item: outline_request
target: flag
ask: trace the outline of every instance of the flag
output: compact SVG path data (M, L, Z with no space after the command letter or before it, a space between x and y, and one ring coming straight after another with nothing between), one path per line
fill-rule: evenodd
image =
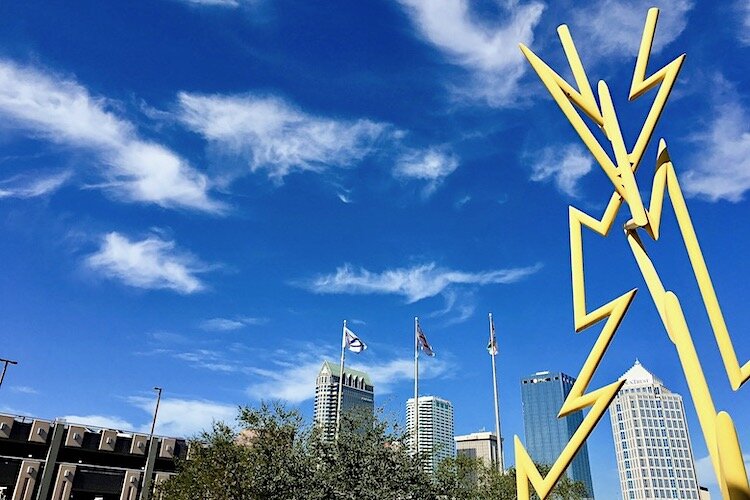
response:
M435 356L435 353L429 344L424 333L421 328L417 323L417 336L418 342L421 348L427 355L431 356Z
M367 348L366 344L357 337L357 335L346 327L344 327L344 332L346 345L350 351L357 353L361 352Z
M489 342L487 346L488 353L491 355L495 355L498 353L498 349L497 344L495 332L494 321L491 321L490 326L491 331L490 336Z

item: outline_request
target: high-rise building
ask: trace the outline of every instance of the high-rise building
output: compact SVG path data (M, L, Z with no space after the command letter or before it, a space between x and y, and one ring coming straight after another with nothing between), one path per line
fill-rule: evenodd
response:
M658 378L649 372L637 361L621 378L625 383L610 406L610 414L623 499L679 498L684 499L701 499L682 397L669 391Z
M499 462L497 436L491 432L479 432L454 437L457 455L461 455L473 458L478 458L482 460L487 467L496 467Z
M329 361L325 361L317 377L314 408L314 418L316 425L322 428L326 437L331 439L335 436L337 414L340 371L340 366ZM371 416L374 412L374 389L371 379L366 373L345 367L344 372L341 409L342 415L354 410L368 412Z
M553 465L583 420L583 412L579 411L561 418L557 416L576 379L561 372L553 373L542 371L521 380L521 386L526 448L533 461L540 464ZM570 479L581 482L585 485L589 498L593 498L593 488L587 447L585 443L575 456L566 473Z
M453 406L451 402L435 396L420 396L418 400L418 424L419 428L418 443L419 452L425 454L424 470L429 473L436 471L438 465L444 458L455 457L454 424ZM407 428L411 437L409 443L411 451L415 451L415 425L414 398L409 398L407 402Z

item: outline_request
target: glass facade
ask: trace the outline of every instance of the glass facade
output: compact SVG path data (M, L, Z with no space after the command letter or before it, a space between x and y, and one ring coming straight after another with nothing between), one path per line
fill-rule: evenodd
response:
M583 413L579 411L562 418L557 418L558 412L575 382L574 378L563 373L540 372L521 380L521 386L526 448L532 460L539 464L553 465L583 420ZM590 498L593 498L593 490L587 446L584 444L565 473L573 480L582 482L586 487Z
M340 366L336 364L326 361L321 369L316 380L316 387L314 409L314 418L316 425L322 428L327 438L333 439L335 435L338 397ZM343 415L351 411L364 411L371 415L374 414L374 388L370 379L366 373L350 369L345 367L343 385L341 409Z

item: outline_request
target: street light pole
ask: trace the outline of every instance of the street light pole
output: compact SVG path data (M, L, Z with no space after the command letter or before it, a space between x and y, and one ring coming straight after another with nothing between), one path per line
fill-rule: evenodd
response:
M0 358L0 362L4 364L2 372L2 374L0 374L0 386L2 386L2 383L4 379L7 369L8 365L17 365L17 361L13 361L8 359Z
M153 437L156 423L159 407L162 391L163 389L160 387L154 387L154 390L157 391L157 400L153 417L150 433L150 441Z
M150 500L152 476L156 455L156 444L154 438L154 434L161 396L163 388L159 387L154 387L154 389L157 393L157 399L150 432L149 436L148 453L142 479L140 496L139 497L140 500Z

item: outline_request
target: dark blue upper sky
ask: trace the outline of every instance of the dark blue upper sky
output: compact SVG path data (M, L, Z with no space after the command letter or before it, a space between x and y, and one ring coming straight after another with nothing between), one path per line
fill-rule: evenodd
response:
M576 376L599 329L573 334L567 213L570 204L599 217L613 190L517 48L522 41L566 77L565 59L554 28L568 23L591 81L608 81L628 145L632 143L650 106L650 96L628 104L627 92L649 2L579 2L428 0L329 2L250 0L148 0L124 2L30 0L0 3L0 300L2 357L18 359L0 393L0 410L135 429L149 426L153 385L165 387L159 431L191 435L216 418L231 419L237 406L279 397L311 416L314 378L324 359L337 359L343 318L370 348L349 361L372 374L378 404L400 421L412 389L413 317L417 315L438 356L422 361L421 392L453 401L458 434L494 427L486 312L495 313L498 334L501 413L505 437L523 433L519 380L538 370L560 370ZM749 357L747 297L750 169L750 9L746 2L664 1L650 68L659 68L684 51L689 56L655 135L667 139L740 360ZM634 286L642 288L592 383L597 387L617 379L637 358L673 390L689 397L680 366L621 233L615 228L608 239L584 235L589 302L600 305ZM648 246L666 284L679 293L715 392L716 405L740 418L750 412L747 390L731 393L671 210L667 208L662 238ZM596 493L613 499L619 492L611 433L606 417L588 442ZM655 140L637 173L641 192L648 198L654 168ZM708 456L694 411L689 416L696 457ZM702 482L711 483L707 458L698 463ZM741 443L750 450L750 436L740 428Z

